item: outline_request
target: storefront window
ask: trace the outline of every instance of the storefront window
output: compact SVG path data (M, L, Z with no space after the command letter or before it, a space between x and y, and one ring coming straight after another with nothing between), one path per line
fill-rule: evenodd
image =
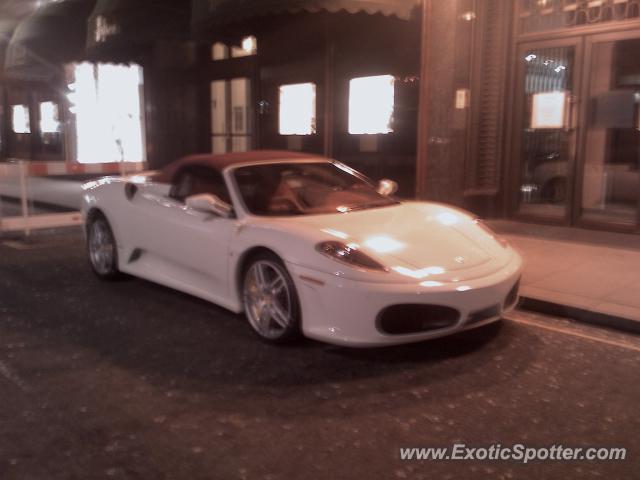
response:
M589 101L589 122L586 126L586 139L582 195L582 218L594 221L602 221L632 224L636 223L638 203L640 195L640 126L638 113L640 109L640 61L637 53L640 49L640 39L596 43L593 47L591 63Z
M282 135L311 135L316 133L316 85L313 83L302 83L300 84L281 85L279 91L279 133Z
M123 161L140 162L145 160L143 144L142 87L142 68L136 65L123 65L83 63L73 66L73 80L69 87L69 100L72 105L70 111L74 114L76 139L76 160L81 163L103 163Z
M348 130L350 134L385 134L393 132L391 125L394 109L394 99L395 95L394 84L394 77L390 75L373 76L350 79L349 98L349 123Z
M520 129L520 154L521 164L519 213L562 218L566 213L570 175L569 169L573 156L575 141L575 131L570 126L572 109L574 64L575 52L573 47L560 47L529 50L522 55L521 60L524 65L524 81L521 90L523 108Z
M12 105L12 129L14 133L22 134L26 134L31 133L30 125L30 121L29 110L27 105Z
M614 21L621 21L640 17L640 3L636 0L520 0L518 16L520 33L529 33L571 27L576 27Z

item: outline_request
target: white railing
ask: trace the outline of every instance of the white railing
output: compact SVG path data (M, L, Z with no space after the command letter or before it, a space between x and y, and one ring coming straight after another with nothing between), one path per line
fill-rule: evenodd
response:
M72 211L59 213L34 213L30 211L30 201L55 204L59 202L51 199L56 196L46 189L55 189L51 179L47 188L46 176L57 175L91 174L102 175L116 174L123 175L144 170L146 165L140 162L128 162L93 164L83 164L64 162L46 162L12 159L7 162L0 163L0 196L14 200L19 200L19 206L20 214L7 216L0 207L0 232L22 231L25 236L29 236L32 230L82 225L82 216L78 210L80 203L80 191L76 202L73 192L74 185L69 182L66 186L71 188L66 193L69 197L60 205ZM30 177L39 179L40 192L30 192ZM77 186L79 191L80 181Z

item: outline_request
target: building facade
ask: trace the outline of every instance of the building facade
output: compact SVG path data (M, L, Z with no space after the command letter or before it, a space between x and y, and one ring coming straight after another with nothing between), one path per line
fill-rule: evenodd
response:
M548 1L520 1L516 5L513 22L513 46L511 71L510 120L507 129L507 169L504 188L507 193L508 214L516 217L563 224L638 232L640 221L640 126L638 113L640 102L640 58L636 53L640 47L640 2L633 0L584 1L580 0Z
M37 55L36 60L57 66L55 80L12 75L16 62L7 57L3 77L2 153L4 157L89 162L146 160L151 168L159 167L180 156L197 151L225 152L262 148L307 151L340 159L374 178L389 177L400 182L402 195L452 203L486 216L640 233L640 58L633 53L640 44L640 0L183 0L179 1L65 0L42 7L56 9L75 4L86 31L72 55L60 56L59 49ZM111 101L94 99L93 104L71 90L79 87L102 92L112 90ZM18 35L30 18L20 21L6 48L10 54L14 44L41 47L42 39L31 44ZM32 36L59 39L61 29L31 28ZM96 107L114 121L91 124ZM9 31L15 27L4 21L0 30ZM89 78L80 84L73 75Z

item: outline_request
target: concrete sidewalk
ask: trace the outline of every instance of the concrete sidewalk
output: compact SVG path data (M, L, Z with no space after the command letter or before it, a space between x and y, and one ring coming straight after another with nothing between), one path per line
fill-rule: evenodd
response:
M526 262L521 288L523 307L566 316L580 320L632 331L640 332L640 236L563 227L547 226L498 220L488 222L494 230L508 238L514 247L521 252Z

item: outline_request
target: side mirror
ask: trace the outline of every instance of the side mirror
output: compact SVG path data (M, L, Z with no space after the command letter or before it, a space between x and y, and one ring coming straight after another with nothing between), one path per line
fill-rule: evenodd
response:
M386 196L390 196L394 194L398 189L398 185L395 181L388 179L383 179L378 183L377 192L381 195Z
M211 194L199 194L197 195L193 195L186 198L185 202L188 207L198 212L209 213L225 218L229 218L231 216L233 209L231 205L225 202L215 195Z

